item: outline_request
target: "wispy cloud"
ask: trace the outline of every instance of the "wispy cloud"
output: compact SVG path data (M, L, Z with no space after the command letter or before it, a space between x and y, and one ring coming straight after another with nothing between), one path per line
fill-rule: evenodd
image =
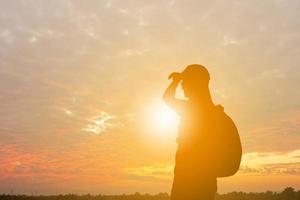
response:
M277 152L273 152L261 153L257 152L247 153L243 155L241 166L236 176L247 175L268 175L272 176L277 175L300 175L300 149L295 151L287 152L288 153ZM170 181L173 176L173 170L174 166L170 164L154 164L152 165L142 166L138 167L128 168L123 169L125 175L129 178L134 180L147 181L169 180Z
M86 128L82 129L85 131L90 132L97 134L99 134L105 131L107 131L107 129L113 127L115 124L112 122L115 118L115 116L109 114L103 111L97 116L93 117L90 120L89 118L89 123Z
M169 180L172 175L173 168L174 167L170 165L152 164L154 165L138 167L134 168L126 168L123 170L126 177L127 178L135 180L154 181L156 181Z
M287 174L300 175L300 150L296 150L296 151L287 152L285 153L279 152L257 153L259 152L248 153L243 156L242 167L241 165L240 173L253 174L261 174L270 175Z

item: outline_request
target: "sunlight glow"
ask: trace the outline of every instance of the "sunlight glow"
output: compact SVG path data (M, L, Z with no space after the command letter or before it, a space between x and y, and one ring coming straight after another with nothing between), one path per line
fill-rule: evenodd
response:
M171 110L167 108L164 108L155 113L154 117L155 125L160 129L165 129L170 128L175 125L176 125L177 121L177 115Z
M173 136L177 134L177 128L179 120L179 118L177 114L168 107L162 103L149 108L147 116L148 125L155 135L160 136Z

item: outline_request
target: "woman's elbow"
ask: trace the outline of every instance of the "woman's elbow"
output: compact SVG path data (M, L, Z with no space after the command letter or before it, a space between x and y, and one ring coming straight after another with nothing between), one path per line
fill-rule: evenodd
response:
M168 95L163 95L163 97L162 97L164 102L169 105L171 104L174 99L174 98Z
M163 94L162 99L165 100L163 101L167 103L169 101L170 97L169 95L165 94Z

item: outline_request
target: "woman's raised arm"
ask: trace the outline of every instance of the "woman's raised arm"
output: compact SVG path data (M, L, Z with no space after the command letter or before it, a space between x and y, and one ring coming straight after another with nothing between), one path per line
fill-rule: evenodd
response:
M163 100L173 109L180 114L181 113L183 112L186 102L187 101L178 99L174 96L176 95L176 90L178 86L178 85L181 81L181 73L175 72L174 72L170 74L169 79L172 79L172 81L168 87L167 88L163 95Z

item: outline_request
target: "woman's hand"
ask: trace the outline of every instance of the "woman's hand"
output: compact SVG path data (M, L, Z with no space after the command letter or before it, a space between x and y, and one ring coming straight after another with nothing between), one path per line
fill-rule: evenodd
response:
M174 81L178 82L182 80L182 76L181 73L177 72L174 72L170 74L168 78L168 79L172 79Z
M175 96L176 96L176 90L180 82L181 80L182 82L182 74L177 72L174 72L169 75L169 79L172 79L172 81L167 88L163 95L163 100L172 108L179 114L183 114L186 108L186 100L177 99Z

